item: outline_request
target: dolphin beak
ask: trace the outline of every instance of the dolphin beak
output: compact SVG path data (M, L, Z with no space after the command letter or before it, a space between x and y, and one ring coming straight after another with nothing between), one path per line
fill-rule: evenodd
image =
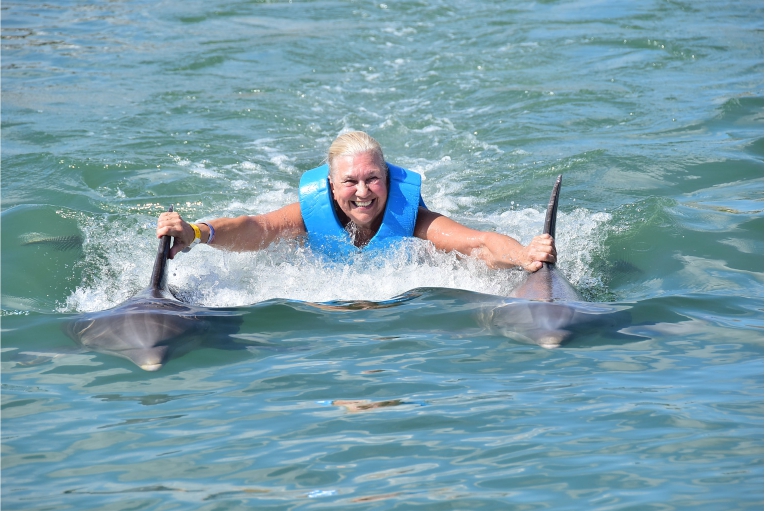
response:
M547 330L538 337L536 339L536 343L542 347L548 349L552 349L559 348L567 339L571 334L571 332L564 330Z
M144 349L138 348L123 351L115 354L122 356L130 360L136 365L145 371L154 372L161 369L170 356L167 345L162 345Z

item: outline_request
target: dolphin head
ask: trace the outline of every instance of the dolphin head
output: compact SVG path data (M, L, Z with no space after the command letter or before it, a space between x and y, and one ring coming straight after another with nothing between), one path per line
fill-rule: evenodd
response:
M127 358L143 369L149 371L155 371L161 368L170 357L188 351L201 342L201 337L208 329L208 323L197 316L180 314L172 302L168 303L162 300L142 301L134 299L114 309L85 315L64 325L65 333L85 348Z
M572 327L585 318L579 317L576 309L568 304L545 301L527 300L515 300L493 308L485 319L491 328L504 336L534 343L546 348L557 348L567 340L572 334Z

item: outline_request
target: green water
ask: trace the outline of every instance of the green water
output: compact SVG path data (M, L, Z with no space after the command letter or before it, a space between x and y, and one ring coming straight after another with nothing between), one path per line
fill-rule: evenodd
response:
M211 2L4 2L2 6L2 505L4 509L409 509L763 509L763 12L762 3L565 1ZM79 350L60 328L79 314L114 307L147 285L156 248L155 218L171 204L188 220L268 212L296 200L300 174L320 164L331 141L344 129L364 129L380 141L389 161L421 173L427 206L475 228L500 231L526 242L540 231L554 176L564 174L558 226L559 267L589 301L629 312L613 326L586 332L555 351L530 344L486 319L524 276L514 270L496 272L415 243L379 264L324 264L286 243L257 254L232 254L201 246L170 265L170 284L192 305L235 308L242 316L235 349L202 348L170 361L159 373L146 373L121 358Z

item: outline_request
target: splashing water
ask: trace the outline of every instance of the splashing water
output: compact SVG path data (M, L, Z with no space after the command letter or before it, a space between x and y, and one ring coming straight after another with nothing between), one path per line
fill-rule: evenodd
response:
M168 282L185 302L211 307L242 306L276 298L314 302L345 300L382 301L420 287L454 288L505 297L524 278L521 270L490 270L479 260L438 251L425 241L411 238L387 255L360 253L347 263L330 263L315 256L296 242L281 242L261 252L241 253L222 251L202 245L185 254L179 254L169 265ZM128 227L111 229L94 222L85 229L88 233L84 266L88 268L83 281L66 301L65 311L93 311L115 306L146 286L155 252L153 233L146 228L138 244L131 244ZM610 220L610 215L578 209L568 214L560 213L558 236L559 266L576 287L596 288L602 284L590 268L593 255L601 249L604 233L601 226ZM545 212L527 209L473 219L484 227L513 236L525 245L540 230Z

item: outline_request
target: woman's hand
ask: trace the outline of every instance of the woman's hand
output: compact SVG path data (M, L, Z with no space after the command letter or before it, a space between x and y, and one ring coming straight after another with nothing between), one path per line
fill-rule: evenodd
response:
M543 267L543 262L554 263L557 261L557 252L555 246L554 239L548 234L542 234L533 238L529 245L523 248L520 264L526 271L535 272Z
M189 246L195 240L195 234L193 229L190 224L183 220L177 212L165 212L160 215L158 220L156 232L159 239L166 235L173 237L173 244L169 253L168 258L173 259L178 252Z

